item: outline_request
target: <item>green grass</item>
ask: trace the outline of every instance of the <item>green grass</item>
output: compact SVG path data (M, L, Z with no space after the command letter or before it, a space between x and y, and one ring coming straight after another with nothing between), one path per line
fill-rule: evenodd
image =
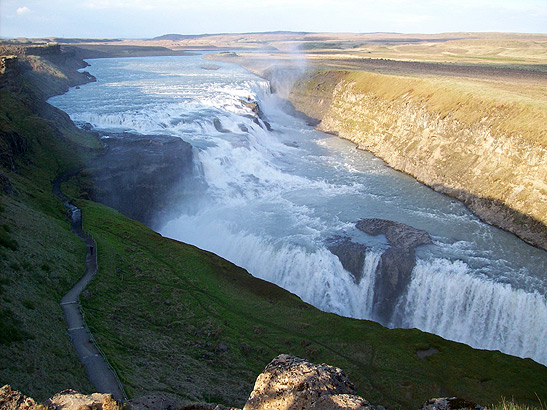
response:
M7 384L39 400L43 400L68 387L91 393L93 388L87 377L66 331L63 312L59 303L62 297L84 273L85 245L70 232L64 208L57 197L52 194L52 182L59 172L77 167L95 154L92 148L100 146L95 138L80 131L70 122L65 114L43 103L37 98L32 84L23 79L22 87L15 92L0 89L0 151L3 159L12 154L15 168L2 166L0 170L2 184L7 183L11 190L0 190L0 344L0 384ZM11 153L10 141L17 141L19 151Z
M546 403L540 400L539 404L535 406L522 405L506 399L507 398L503 398L500 402L490 406L488 406L486 410L546 410Z
M81 241L76 241L61 210L45 190L40 190L20 176L10 175L17 190L17 196L2 195L1 200L6 210L0 214L0 220L10 227L10 236L20 245L15 249L0 247L0 279L1 283L0 300L1 315L0 324L0 381L2 385L7 383L40 401L59 391L70 387L89 393L92 389L66 332L63 313L59 303L62 296L84 273L83 263L85 248Z

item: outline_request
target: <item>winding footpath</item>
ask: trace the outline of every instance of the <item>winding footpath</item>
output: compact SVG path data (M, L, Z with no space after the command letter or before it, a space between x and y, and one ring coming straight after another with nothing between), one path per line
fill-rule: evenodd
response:
M62 298L61 303L66 319L68 332L72 340L73 345L86 369L88 377L99 393L110 393L115 399L120 400L127 398L124 390L114 371L98 348L91 333L85 323L79 301L80 294L91 281L97 272L97 247L95 241L83 232L81 210L69 202L68 198L62 194L60 187L61 183L77 172L72 171L58 175L53 184L53 193L61 199L71 218L71 231L85 242L87 250L85 264L86 270L84 275L76 285Z

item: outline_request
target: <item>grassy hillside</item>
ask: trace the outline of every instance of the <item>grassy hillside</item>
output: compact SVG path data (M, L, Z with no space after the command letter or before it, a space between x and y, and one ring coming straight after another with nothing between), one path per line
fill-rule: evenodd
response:
M51 182L59 172L80 166L84 159L90 157L98 143L94 138L77 130L65 114L41 102L28 79L20 71L11 85L0 89L0 177L2 184L0 202L0 384L8 383L42 401L54 392L71 387L88 392L92 389L66 332L63 313L59 304L61 297L84 273L83 260L86 248L70 231L62 205L51 192Z
M99 273L82 297L87 322L132 397L150 393L160 393L186 399L241 405L251 390L256 376L273 357L284 352L343 368L367 400L394 408L415 408L433 396L456 395L488 405L508 396L529 405L547 399L547 368L532 361L515 358L496 352L480 351L415 330L388 330L373 322L343 318L317 310L283 289L261 280L211 253L168 239L102 205L79 198L85 227L98 244ZM0 102L1 169L0 244L0 381L41 400L67 387L90 393L92 389L67 336L59 300L84 271L84 245L71 232L61 204L51 192L51 181L61 172L83 166L98 154L99 143L94 137L76 129L64 114L40 101L31 80L21 72L23 80L3 87ZM63 191L75 196L83 190L80 176L63 184ZM440 351L421 360L416 353L433 347Z

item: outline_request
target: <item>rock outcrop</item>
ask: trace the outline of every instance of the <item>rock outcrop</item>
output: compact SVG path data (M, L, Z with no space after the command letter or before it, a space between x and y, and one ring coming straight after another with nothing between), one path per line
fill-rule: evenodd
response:
M353 409L357 410L374 409L367 401L356 395L356 389L341 369L323 364L318 365L296 357L284 354L273 359L258 377L253 390L243 410L304 410L311 409L318 410Z
M92 176L93 184L89 193L92 199L105 204L118 210L129 217L152 226L157 217L167 211L172 204L180 203L185 194L184 183L191 181L193 174L193 155L191 145L179 138L168 136L146 136L127 133L108 134L108 138L102 139L106 149L105 154L99 157L86 171Z
M381 323L386 325L391 322L394 310L400 297L404 294L410 282L413 270L416 263L415 250L418 246L431 244L432 240L427 232L399 222L374 218L362 219L355 224L358 229L372 236L384 235L391 247L384 251L377 266L375 275L373 305L373 316ZM364 262L368 249L365 245L353 241L347 237L336 237L329 240L328 249L339 258L344 268L354 276L356 283L359 283L363 275Z
M537 120L546 114L537 110L482 100L480 96L447 91L416 80L369 73L321 72L297 82L289 98L297 110L320 120L319 129L352 141L362 149L366 149L386 161L391 167L409 174L436 190L459 199L484 221L512 232L532 244L547 249L547 176L547 147L545 143L545 129L531 129L525 120L522 125L511 121L512 116L528 110L525 118ZM443 106L439 110L435 104Z
M412 272L416 264L415 249L419 246L433 243L428 233L405 224L383 219L369 218L371 219L362 219L355 225L358 229L370 235L385 235L387 240L391 247L382 254L377 270L376 280L374 285L373 312L381 323L387 324L391 321L396 304L399 299L405 292L411 280Z
M356 227L360 230L372 236L385 235L390 245L395 248L408 252L412 251L417 247L421 245L431 244L432 240L427 232L399 222L375 218L365 218L357 222Z
M352 274L356 283L359 283L363 275L363 268L368 248L363 244L352 241L349 237L337 236L328 239L327 247L329 251L338 257L344 269Z
M33 408L36 404L35 400L28 397L18 391L14 390L8 385L4 385L0 390L0 410L25 410Z
M122 410L123 406L113 398L110 394L94 393L87 395L82 394L73 390L69 389L61 392L46 400L44 404L48 407L57 410L89 410L93 409L110 410Z
M252 118L255 123L261 127L265 127L268 131L272 131L272 128L266 116L262 110L260 106L256 101L240 99L241 104L245 107L251 110L253 114Z
M473 402L469 401L456 397L450 397L448 398L436 398L429 400L423 404L420 408L420 410L481 410L485 408Z

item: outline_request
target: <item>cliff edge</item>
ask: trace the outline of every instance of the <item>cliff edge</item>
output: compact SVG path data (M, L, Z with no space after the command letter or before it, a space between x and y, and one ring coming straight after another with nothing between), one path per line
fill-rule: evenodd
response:
M351 141L386 161L391 167L409 174L435 190L459 199L484 221L512 232L533 245L547 249L547 137L547 113L540 107L500 101L474 94L447 88L427 80L356 71L326 71L308 75L295 84L289 98L297 110L320 121L317 129L336 134Z

